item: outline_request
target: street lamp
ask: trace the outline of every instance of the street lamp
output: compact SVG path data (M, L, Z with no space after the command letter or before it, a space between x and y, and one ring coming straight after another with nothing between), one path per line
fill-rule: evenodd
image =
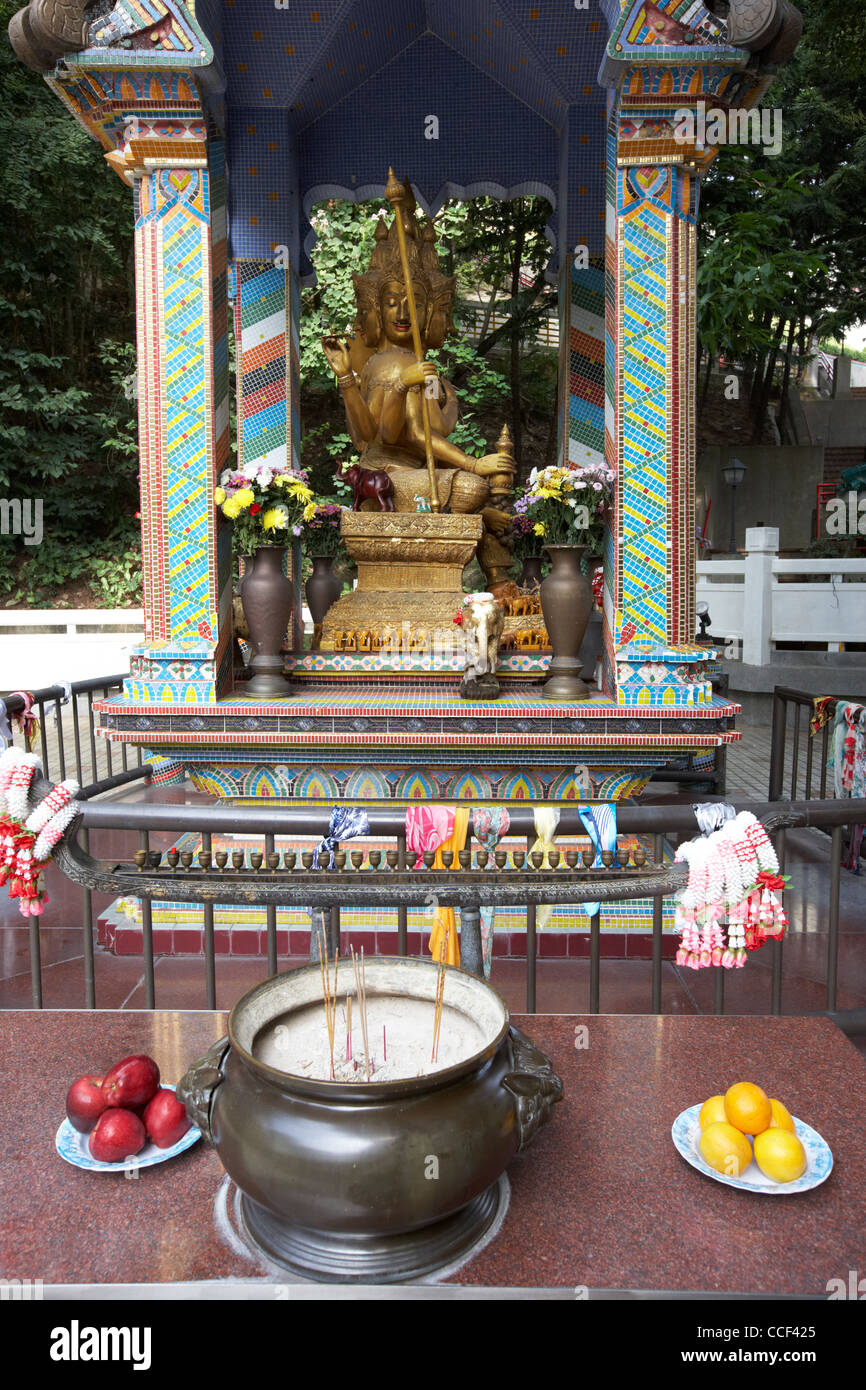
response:
M742 482L747 470L745 465L738 459L734 458L722 468L722 475L725 482L732 490L731 497L731 528L729 554L736 554L735 520L735 503L736 489Z

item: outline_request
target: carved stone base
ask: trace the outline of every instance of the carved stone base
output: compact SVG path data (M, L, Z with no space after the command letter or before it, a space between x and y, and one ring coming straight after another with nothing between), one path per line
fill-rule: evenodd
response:
M359 570L356 590L333 605L324 620L321 650L345 648L345 634L353 634L354 650L375 650L396 640L401 649L430 649L436 629L453 635L455 616L464 599L462 576L465 565L473 558L484 527L480 516L461 514L344 512L340 532Z

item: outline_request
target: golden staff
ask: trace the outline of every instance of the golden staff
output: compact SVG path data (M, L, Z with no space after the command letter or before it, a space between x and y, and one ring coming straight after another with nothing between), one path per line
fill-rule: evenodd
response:
M405 285L416 360L419 364L424 361L412 282L409 270L402 206L406 193L404 186L396 179L393 169L389 167L389 174L385 192L386 199L394 206L402 271ZM421 389L421 406L426 458L431 490L431 511L440 512L426 389Z

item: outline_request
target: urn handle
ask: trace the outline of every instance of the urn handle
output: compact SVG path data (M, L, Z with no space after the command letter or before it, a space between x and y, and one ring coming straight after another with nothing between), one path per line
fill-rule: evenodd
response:
M521 1031L511 1025L509 1032L509 1048L512 1069L502 1078L502 1084L510 1093L514 1099L519 1141L518 1152L525 1150L540 1127L549 1120L553 1106L563 1099L563 1086L548 1057Z
M224 1037L212 1046L206 1054L194 1062L178 1084L176 1092L178 1098L185 1106L188 1118L199 1128L208 1142L213 1143L210 1120L212 1103L215 1092L223 1080L223 1066L230 1046L228 1037Z

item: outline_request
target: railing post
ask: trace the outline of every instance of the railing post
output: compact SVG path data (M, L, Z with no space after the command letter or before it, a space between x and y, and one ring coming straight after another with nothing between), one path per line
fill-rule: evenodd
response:
M658 1015L662 1013L662 958L663 936L663 896L657 893L653 898L652 953L652 997L651 1012ZM663 867L663 835L655 834L653 838L653 863L659 867Z
M460 908L461 936L461 968L478 977L483 979L483 957L480 926L480 906L475 903L470 906L464 906Z
M405 958L408 953L408 912L405 904L400 904L397 910L398 942L398 955ZM398 865L398 871L405 871L407 867L407 847L405 830L397 835Z
M787 723L787 702L782 691L783 687L774 687L771 738L770 771L768 794L768 800L772 802L781 799L784 777L784 770Z
M763 666L771 663L771 640L773 628L773 566L778 556L779 529L770 527L747 528L744 576L743 664Z
M835 1011L837 1006L838 959L842 842L842 825L835 825L832 830L831 851L831 872L828 926L826 1007L829 1013Z

